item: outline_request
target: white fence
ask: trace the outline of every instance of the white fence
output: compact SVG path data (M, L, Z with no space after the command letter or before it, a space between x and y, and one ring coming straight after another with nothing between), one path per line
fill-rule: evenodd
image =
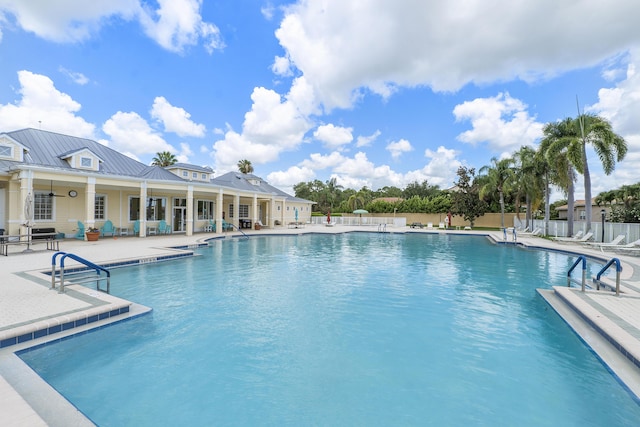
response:
M608 242L612 240L617 236L621 234L625 235L625 243L629 243L640 239L640 224L636 223L612 223L604 221L604 234L602 222L591 222L591 229L593 235L594 241L601 242ZM568 221L551 220L545 235L556 237L567 237ZM539 228L544 231L545 224L544 220L533 220L529 228L532 230ZM573 230L574 234L580 230L585 231L587 224L583 221L574 221ZM521 229L525 227L525 221L514 218L514 227Z
M385 217L355 216L357 217L349 216L336 216L331 218L331 223L336 225L353 226L374 226L376 227L381 224L396 227L406 227L406 218L402 217ZM328 222L326 216L321 217L315 216L311 218L311 224L316 225L324 225Z

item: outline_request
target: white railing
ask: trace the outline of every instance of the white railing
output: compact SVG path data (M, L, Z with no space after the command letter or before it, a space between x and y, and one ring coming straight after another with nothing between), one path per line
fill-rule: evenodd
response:
M376 217L364 216L360 217L346 216L331 216L331 222L336 225L351 226L359 226L366 227L370 226L377 227L382 224L395 227L406 227L406 217ZM326 216L322 217L315 216L317 217L311 217L311 224L316 225L325 225L327 222Z
M640 239L640 223L612 223L605 221L604 226L604 240L603 237L603 229L602 222L591 222L591 230L594 236L594 240L598 242L608 242L612 240L617 236L621 234L625 234L625 242L629 243ZM568 221L551 220L545 235L556 237L567 237ZM573 228L573 234L580 230L585 231L587 224L583 221L574 221ZM529 228L532 230L536 228L544 229L544 220L537 220L532 220ZM514 226L520 230L525 227L525 221L523 217L518 223L518 219L514 216Z

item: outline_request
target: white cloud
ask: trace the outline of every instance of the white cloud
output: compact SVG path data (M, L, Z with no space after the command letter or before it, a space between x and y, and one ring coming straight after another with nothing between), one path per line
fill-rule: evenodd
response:
M339 153L335 151L327 155L323 155L318 153L314 153L309 156L309 159L306 159L300 164L304 167L314 170L321 170L329 168L333 168L342 163L346 158Z
M151 117L163 123L166 132L172 132L182 137L188 136L197 137L205 137L206 127L202 124L196 124L190 119L191 115L182 108L172 106L165 98L160 96L155 98L151 112Z
M234 170L238 160L246 158L254 164L262 164L277 160L281 152L296 149L303 141L304 136L313 124L307 115L314 109L313 94L308 91L308 86L304 84L304 79L296 79L289 93L283 98L277 92L260 87L255 88L251 96L253 103L251 111L245 114L242 133L231 130L226 131L224 139L214 142L214 155L217 171L224 171Z
M282 76L289 76L293 75L290 62L287 57L276 56L273 64L271 68L272 72L277 75Z
M99 0L89 1L81 0L47 1L0 0L0 11L13 16L17 24L26 31L31 32L42 38L57 42L77 42L85 40L98 31L108 19L116 16L126 20L133 19L141 10L138 0Z
M380 130L376 130L372 135L366 136L358 136L356 140L356 147L360 148L361 147L370 146L381 134Z
M88 138L94 138L95 126L75 114L81 109L81 105L68 95L57 90L49 77L22 70L18 74L20 88L17 92L21 95L21 99L15 104L0 105L0 129L17 129L30 127Z
M534 117L529 116L526 110L527 106L519 100L513 98L506 94L500 94L491 98L478 98L472 101L467 101L456 106L453 111L456 121L462 121L469 120L473 128L458 135L457 140L474 145L485 141L492 152L512 152L524 145L533 145L536 140L541 137L543 124L536 122Z
M129 152L136 155L153 154L159 152L168 151L175 154L176 152L175 148L166 142L161 135L152 129L146 121L135 112L117 112L103 124L102 128L103 132L111 137L110 147L122 152Z
M305 167L293 166L284 171L276 171L267 175L267 181L272 185L290 194L294 195L293 186L301 182L307 182L314 179L315 175L314 171Z
M640 3L626 0L612 0L608 2L588 2L544 0L525 2L466 0L452 0L445 2L391 2L387 0L367 0L359 1L327 0L319 2L298 1L287 8L276 35L293 65L307 77L325 108L348 107L361 96L363 87L386 98L399 87L427 86L436 91L455 91L469 83L484 84L497 81L525 80L532 81L562 73L567 70L592 66L627 49L631 42L640 40L635 17L640 16Z
M59 67L59 71L68 77L75 83L82 86L88 84L90 79L83 74L79 72L75 72L67 69L63 67Z
M219 30L214 24L203 22L200 13L202 0L158 0L159 9L151 11L146 8L140 16L140 20L147 34L165 49L176 52L182 52L185 47L196 45L200 39L204 40L205 47L211 54L214 50L225 48L221 38Z
M323 143L327 148L335 150L341 150L343 146L350 143L353 139L352 128L337 127L332 124L319 126L313 134L315 138Z
M401 140L389 143L386 148L391 154L393 159L397 159L404 153L409 152L413 150L413 148L409 141L405 140L406 139L401 139Z
M213 24L203 21L200 12L203 0L157 0L158 8L153 10L146 1L136 0L69 0L47 1L0 0L0 14L13 16L18 26L45 39L57 42L80 42L86 40L99 31L101 27L118 18L128 21L138 19L146 34L167 50L180 53L187 47L195 45L201 42L209 53L224 48L219 29Z

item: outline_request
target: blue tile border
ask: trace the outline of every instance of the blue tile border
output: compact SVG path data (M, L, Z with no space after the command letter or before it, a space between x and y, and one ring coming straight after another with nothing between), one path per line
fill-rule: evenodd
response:
M97 315L93 315L89 317L84 317L80 319L62 324L40 329L33 332L14 337L8 338L0 341L0 349L12 346L24 342L54 334L64 331L67 331L77 327L87 325L87 324L128 313L130 309L129 305L121 308L108 311Z

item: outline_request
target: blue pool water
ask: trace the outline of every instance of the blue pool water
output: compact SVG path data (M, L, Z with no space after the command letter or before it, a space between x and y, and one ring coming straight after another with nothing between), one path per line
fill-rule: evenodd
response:
M221 425L343 425L638 426L640 406L534 290L566 283L566 272L575 257L547 251L529 251L509 245L493 245L484 238L438 234L402 235L354 233L342 235L281 236L217 241L191 259L113 270L112 293L154 308L152 314L20 354L22 358L46 380L100 426Z

